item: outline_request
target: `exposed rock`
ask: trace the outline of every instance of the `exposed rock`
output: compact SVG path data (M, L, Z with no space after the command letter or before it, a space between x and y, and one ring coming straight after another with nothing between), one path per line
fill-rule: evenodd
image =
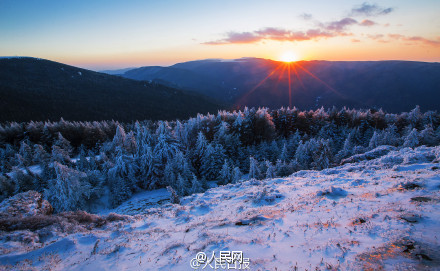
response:
M43 197L39 192L33 191L28 191L26 192L20 193L1 202L0 205L0 218L15 217L27 217L37 215L48 215L52 214L53 210L52 206L47 200L43 199Z

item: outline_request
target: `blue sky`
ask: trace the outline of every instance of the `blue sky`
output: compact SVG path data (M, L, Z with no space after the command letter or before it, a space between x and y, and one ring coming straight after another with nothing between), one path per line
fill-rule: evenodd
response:
M401 59L427 61L440 61L440 1L431 0L411 1L391 1L370 2L341 0L337 1L174 1L167 0L155 1L127 1L109 0L74 1L70 0L60 1L41 0L37 1L9 0L0 0L0 55L7 56L14 55L35 56L93 69L113 68L148 65L168 65L178 62L196 59L217 58L260 57L276 59L286 52L292 52L298 59L357 60Z

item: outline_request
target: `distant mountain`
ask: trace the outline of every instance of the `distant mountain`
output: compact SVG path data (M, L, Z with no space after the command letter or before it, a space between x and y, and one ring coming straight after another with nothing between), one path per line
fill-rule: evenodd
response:
M179 90L155 83L133 80L91 71L46 60L31 58L0 58L0 121L58 120L62 118L69 120L109 120L130 121L148 119L154 120L184 118L204 112L215 112L221 107L210 99L199 94Z
M132 66L131 68L127 68L111 70L105 70L99 71L97 72L104 73L112 75L119 75L125 73L127 71L134 69Z
M271 60L252 58L244 58L230 61L220 60L204 60L181 63L168 67L143 67L130 70L122 74L123 77L139 80L150 80L160 82L167 85L198 92L237 106L268 106L274 108L282 106L294 105L302 109L313 109L320 107L343 106L360 108L382 108L390 112L409 111L418 104L425 110L440 110L440 63L400 61L301 61L289 64Z

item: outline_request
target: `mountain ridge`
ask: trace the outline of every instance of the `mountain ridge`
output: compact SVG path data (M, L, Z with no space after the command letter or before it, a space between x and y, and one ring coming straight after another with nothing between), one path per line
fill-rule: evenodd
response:
M283 106L296 106L301 109L315 109L322 106L327 107L338 106L383 109L390 112L399 112L411 110L418 104L426 110L440 110L439 105L433 101L440 98L440 63L436 62L407 61L403 60L361 61L329 61L323 60L301 61L295 62L289 65L279 61L256 58L244 58L233 60L218 60L214 59L190 61L175 64L168 67L152 66L145 66L127 71L119 76L139 80L148 80L157 81L167 85L197 92L240 107L245 106L265 106L276 108ZM290 65L291 93L288 93L289 89L287 71ZM186 78L181 74L187 74Z
M69 120L109 120L130 121L148 119L167 119L186 118L202 112L214 112L222 107L210 99L197 94L172 88L151 82L137 81L117 76L109 75L43 59L27 58L0 58L0 121L58 120L62 118Z

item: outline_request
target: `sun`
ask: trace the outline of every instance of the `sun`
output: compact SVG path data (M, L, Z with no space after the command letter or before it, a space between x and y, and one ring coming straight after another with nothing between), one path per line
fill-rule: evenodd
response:
M279 60L283 62L289 63L291 62L295 62L299 60L298 56L294 53L290 51L288 51L281 54Z

